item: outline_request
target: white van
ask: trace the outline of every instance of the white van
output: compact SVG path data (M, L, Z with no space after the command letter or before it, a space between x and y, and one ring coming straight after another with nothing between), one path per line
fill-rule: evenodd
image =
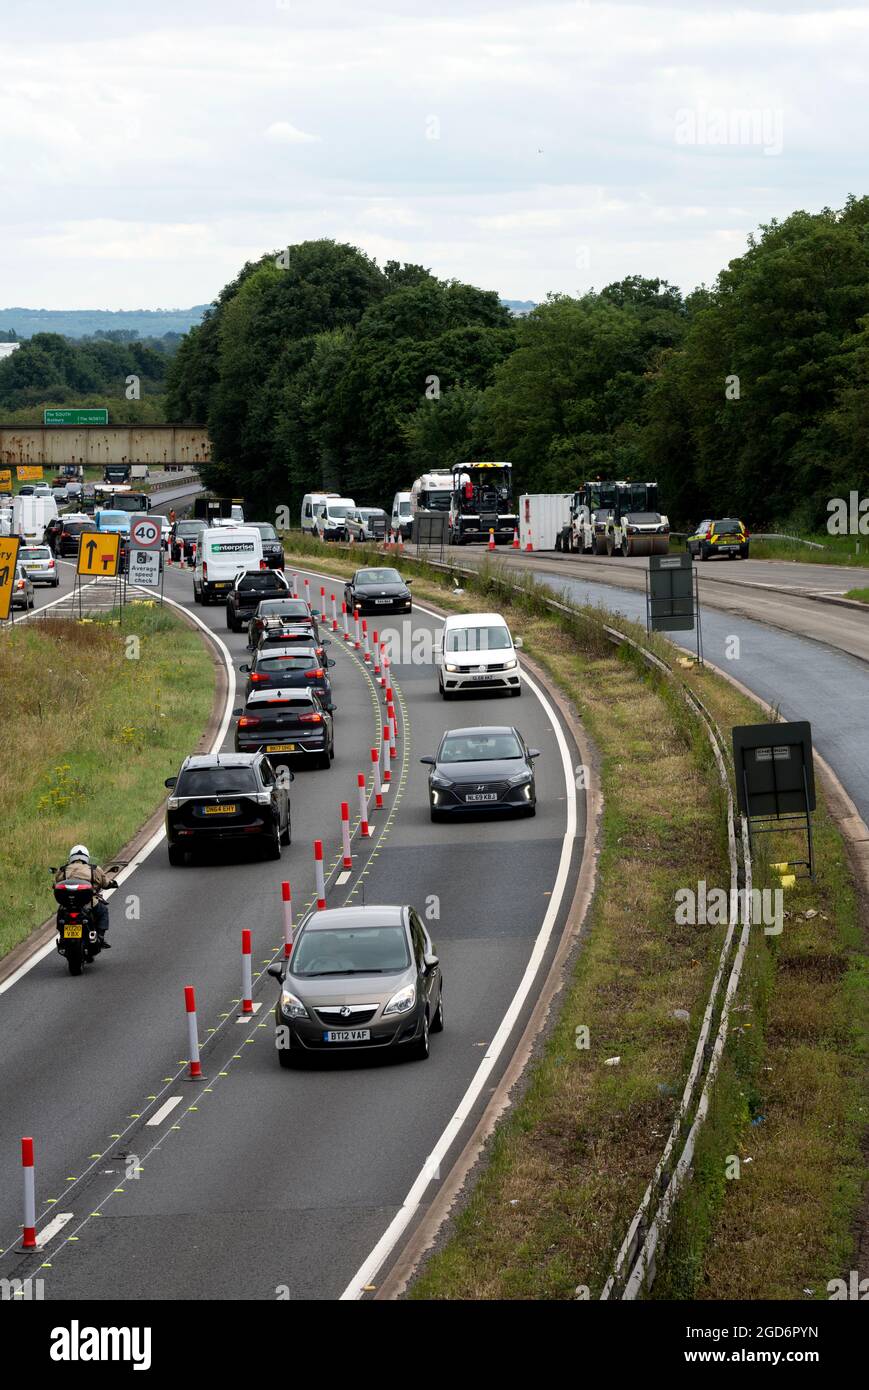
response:
M194 601L203 604L224 600L233 586L237 572L267 567L263 557L262 541L259 531L252 527L223 525L204 528L198 540L193 576Z
M338 493L313 492L304 495L301 508L301 516L300 523L302 532L314 533L317 509L323 503L339 497Z
M395 494L392 506L391 521L391 528L396 538L400 534L405 539L410 538L412 529L411 491L402 491Z
M19 494L12 499L12 534L18 535L25 541L31 543L42 543L47 524L58 517L58 508L55 499L50 496L32 496Z
M436 653L439 692L444 699L450 699L457 692L478 689L509 691L512 696L521 696L521 680L516 648L521 645L521 638L514 643L504 617L494 613L451 614L445 621L440 649Z
M313 534L323 541L349 541L348 517L356 510L356 504L352 498L331 495L316 505Z

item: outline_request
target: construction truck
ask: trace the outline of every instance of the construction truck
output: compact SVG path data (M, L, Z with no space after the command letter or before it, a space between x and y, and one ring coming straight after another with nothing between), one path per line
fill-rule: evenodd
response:
M512 481L512 463L502 462L465 462L454 465L451 471L451 496L449 509L448 532L449 543L460 545L475 541L488 542L491 533L496 544L511 544L518 525L518 515L513 504Z
M632 482L628 480L597 480L585 481L572 496L570 506L570 519L556 539L555 549L576 553L631 556L668 553L669 545L669 521L658 509L658 486L656 482Z
M422 475L413 482L410 494L412 522L420 512L449 512L453 486L451 469L436 469Z

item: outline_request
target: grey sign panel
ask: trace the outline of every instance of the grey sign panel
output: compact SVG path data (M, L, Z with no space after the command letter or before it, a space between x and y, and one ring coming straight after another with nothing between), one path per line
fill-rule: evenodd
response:
M682 554L649 557L649 621L651 630L692 630L695 625L694 582L692 557L688 553Z
M419 546L442 545L445 540L448 527L448 513L442 512L427 513L418 512L414 518L413 525L414 539Z
M807 720L788 723L737 726L732 729L733 750L739 809L745 815L751 817L777 817L785 815L804 814L816 808L813 768L811 725Z

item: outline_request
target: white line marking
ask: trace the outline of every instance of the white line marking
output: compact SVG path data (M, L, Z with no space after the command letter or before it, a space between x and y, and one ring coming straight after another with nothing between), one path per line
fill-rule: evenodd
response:
M160 1125L167 1117L183 1100L183 1096L173 1096L166 1100L146 1123L150 1127L155 1127Z
M249 1021L260 1009L262 1007L261 1002L253 1002L252 1014L240 1014L236 1019L236 1023L244 1023Z
M52 1240L55 1235L73 1218L74 1212L56 1214L48 1224L37 1234L36 1241L37 1248L41 1249Z
M219 636L192 610L164 594L164 602L189 616L216 644L222 655L228 678L227 698L220 726L208 752L215 753L219 751L225 738L232 715L236 690L236 677L231 653ZM164 839L166 829L162 826L149 840L137 857L115 875L119 888L153 852ZM51 939L0 985L0 994L4 993L33 968L55 950L55 939ZM130 586L147 595L149 591L138 586ZM104 894L107 899L113 895L113 889Z
M335 881L336 886L341 886L350 880L351 874L351 870L343 870L341 874L339 874Z

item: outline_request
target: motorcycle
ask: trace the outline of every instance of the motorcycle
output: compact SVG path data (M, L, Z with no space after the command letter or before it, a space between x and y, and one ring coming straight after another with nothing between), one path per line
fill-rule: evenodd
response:
M85 964L90 964L102 950L102 937L96 926L94 910L95 891L93 885L87 882L75 880L64 880L53 885L54 896L58 906L56 917L57 938L56 949L66 959L69 973L74 976L81 975ZM118 885L113 881L108 887L114 888Z

